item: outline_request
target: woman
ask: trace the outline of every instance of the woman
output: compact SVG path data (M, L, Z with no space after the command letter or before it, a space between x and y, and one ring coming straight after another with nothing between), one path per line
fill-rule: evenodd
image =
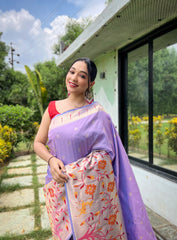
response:
M153 232L132 171L126 154L109 115L104 110L98 102L89 103L85 97L94 83L97 72L95 64L89 58L82 58L76 60L72 65L66 77L66 86L69 93L69 97L63 100L50 102L49 106L45 112L38 132L34 144L34 149L36 153L48 163L48 167L44 192L46 199L46 204L53 235L56 240L60 239L64 240L69 239L105 239L126 239L130 240L143 239L147 240L156 239ZM46 144L48 138L48 143L49 151Z

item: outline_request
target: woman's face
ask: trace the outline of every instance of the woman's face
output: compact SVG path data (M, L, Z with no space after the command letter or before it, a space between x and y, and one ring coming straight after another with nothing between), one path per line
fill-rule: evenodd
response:
M85 92L88 88L88 71L86 63L83 61L76 61L71 67L66 76L66 86L69 93L85 94Z

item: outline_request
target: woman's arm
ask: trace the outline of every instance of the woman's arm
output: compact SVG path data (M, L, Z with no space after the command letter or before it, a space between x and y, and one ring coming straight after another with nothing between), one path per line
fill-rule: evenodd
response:
M42 120L37 134L34 141L34 151L43 159L50 164L51 169L51 173L54 180L59 183L62 183L67 181L68 177L64 174L61 172L65 172L65 168L63 162L59 159L53 156L52 155L48 150L46 147L46 143L48 138L48 133L50 122L51 122L50 117L48 111L48 109L47 108L42 118ZM50 158L50 162L48 162L49 160Z

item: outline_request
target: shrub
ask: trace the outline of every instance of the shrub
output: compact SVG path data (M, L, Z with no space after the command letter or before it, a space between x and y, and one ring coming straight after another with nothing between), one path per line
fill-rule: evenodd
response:
M0 162L4 162L11 154L14 146L16 146L17 142L17 136L14 130L8 126L6 124L3 128L1 124L0 125Z
M13 106L2 105L0 108L0 122L2 125L3 126L7 125L15 130L17 134L17 143L21 141L22 141L23 136L23 132L26 132L30 130L32 125L32 117L33 113L31 109L19 105Z
M167 127L165 133L168 140L168 145L177 155L177 118L173 118L173 119L169 121L170 126L169 127L168 129Z
M139 125L140 123L141 125L141 119L137 116L133 116L129 122L129 145L133 147L135 147L135 146L139 147L139 145L141 138L141 133L138 127Z
M10 155L12 150L12 146L10 142L6 142L2 139L0 137L0 163L4 162L6 158L7 159Z
M20 130L26 131L30 128L31 124L32 118L33 113L31 109L18 105L14 106L10 105L11 106L5 105L4 105L0 107L0 122L2 125L3 126L8 125L8 126L13 128L17 130L15 131L22 131Z
M163 116L159 115L157 116L159 117L153 116L154 128L154 134L155 142L155 146L158 150L159 154L160 157L161 153L161 146L163 145L165 138L162 131L162 124Z

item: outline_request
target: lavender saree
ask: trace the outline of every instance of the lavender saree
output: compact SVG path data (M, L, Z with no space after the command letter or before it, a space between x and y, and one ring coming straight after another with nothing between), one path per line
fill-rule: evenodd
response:
M60 187L52 178L49 166L44 189L45 200L54 240L66 240L73 236L73 239L80 240L88 239L91 240L137 240L141 239L148 240L152 240L156 239L150 223L134 176L126 153L109 115L107 114L99 103L93 102L92 104L57 115L52 119L49 130L49 137L48 145L52 154L64 162L66 169L66 174L70 177L64 187Z

